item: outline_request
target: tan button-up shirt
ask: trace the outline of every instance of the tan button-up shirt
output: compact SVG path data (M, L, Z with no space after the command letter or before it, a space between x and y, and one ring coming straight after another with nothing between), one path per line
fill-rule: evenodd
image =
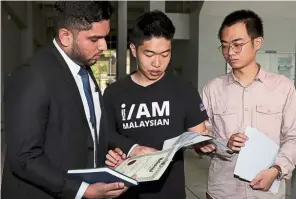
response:
M240 84L232 72L212 80L204 87L203 94L203 101L207 111L214 135L219 139L226 144L231 135L239 132L244 133L247 126L253 127L264 133L277 144L281 145L279 153L274 163L281 166L283 174L283 178L289 178L296 162L296 94L293 82L284 76L267 72L261 68L255 80L249 85L245 87ZM242 181L234 177L234 169L237 158L237 154L230 154L217 150L211 161L211 164L209 169L208 192L214 199L247 199L264 198L273 199L284 198L285 190L284 179L279 192L275 195L269 192L255 191L249 187L250 183Z

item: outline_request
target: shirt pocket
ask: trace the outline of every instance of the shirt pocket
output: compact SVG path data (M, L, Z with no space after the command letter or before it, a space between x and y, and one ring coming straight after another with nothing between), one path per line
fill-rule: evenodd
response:
M218 133L223 139L227 139L229 138L231 134L236 133L238 130L238 116L236 107L220 107L213 110L214 118L214 122L213 120L214 125L214 129L215 133Z
M260 131L271 137L272 137L277 140L279 137L281 129L282 121L282 114L283 106L279 105L256 105L256 128Z

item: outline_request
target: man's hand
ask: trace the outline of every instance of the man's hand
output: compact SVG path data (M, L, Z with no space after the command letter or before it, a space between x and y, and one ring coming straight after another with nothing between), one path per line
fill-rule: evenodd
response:
M212 152L216 150L216 146L213 144L207 141L205 141L200 143L199 143L195 145L194 144L194 148L196 152L197 153L201 152L205 153L209 153ZM200 134L204 136L211 136L211 132L207 130L205 130L200 133Z
M235 152L239 152L244 145L244 144L248 139L249 138L245 135L241 133L236 133L232 135L229 139L228 144L227 142L227 147L231 149L231 150Z
M195 151L198 153L200 152L200 151L204 153L208 153L212 152L216 150L216 146L213 144L206 141L199 143L194 146Z
M137 146L131 151L129 156L132 157L136 156L143 155L153 152L157 151L156 149L149 147L139 145Z
M125 183L117 182L115 183L110 183L108 184L104 183L100 183L90 184L86 190L84 194L84 197L90 199L112 198L118 197L119 196L127 190L127 187L123 184Z
M211 136L212 135L211 131L207 130L205 130L199 133L202 135L205 136Z
M272 184L276 178L278 174L278 170L275 168L269 168L271 169L261 171L251 182L250 186L254 189L257 190L268 191L270 188Z
M122 150L118 148L117 148L113 150L109 150L108 154L106 155L106 159L105 164L110 167L115 168L121 164L126 158L126 154L122 152Z

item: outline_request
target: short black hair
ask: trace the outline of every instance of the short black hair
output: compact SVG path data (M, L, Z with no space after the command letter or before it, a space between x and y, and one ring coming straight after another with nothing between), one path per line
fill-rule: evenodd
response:
M239 11L235 11L226 16L220 28L218 36L221 41L222 33L223 29L226 27L228 27L238 23L244 23L246 27L247 32L251 39L254 39L258 37L262 37L264 36L263 25L262 19L254 12L250 10L237 10Z
M136 46L142 45L144 41L150 40L151 38L156 37L158 38L163 37L169 40L172 40L174 36L175 32L175 27L169 17L162 12L157 10L147 12L140 16L136 21L130 35L130 42L134 44Z
M101 21L105 20L109 20L112 14L113 10L111 3L108 1L59 1L55 3L56 16L54 20L55 30L56 35L61 28L66 28L72 30L78 30L78 31L91 29L92 23Z

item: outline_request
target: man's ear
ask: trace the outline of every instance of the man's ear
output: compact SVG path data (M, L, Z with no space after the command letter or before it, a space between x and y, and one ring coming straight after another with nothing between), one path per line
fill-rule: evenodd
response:
M63 28L58 31L58 35L61 45L65 47L69 47L72 46L73 42L73 36L72 32L67 29Z
M134 57L136 58L137 57L136 50L136 46L135 45L131 43L130 46L131 51Z
M254 39L254 46L256 51L257 51L262 47L264 39L262 38L264 37L257 37L259 38Z

